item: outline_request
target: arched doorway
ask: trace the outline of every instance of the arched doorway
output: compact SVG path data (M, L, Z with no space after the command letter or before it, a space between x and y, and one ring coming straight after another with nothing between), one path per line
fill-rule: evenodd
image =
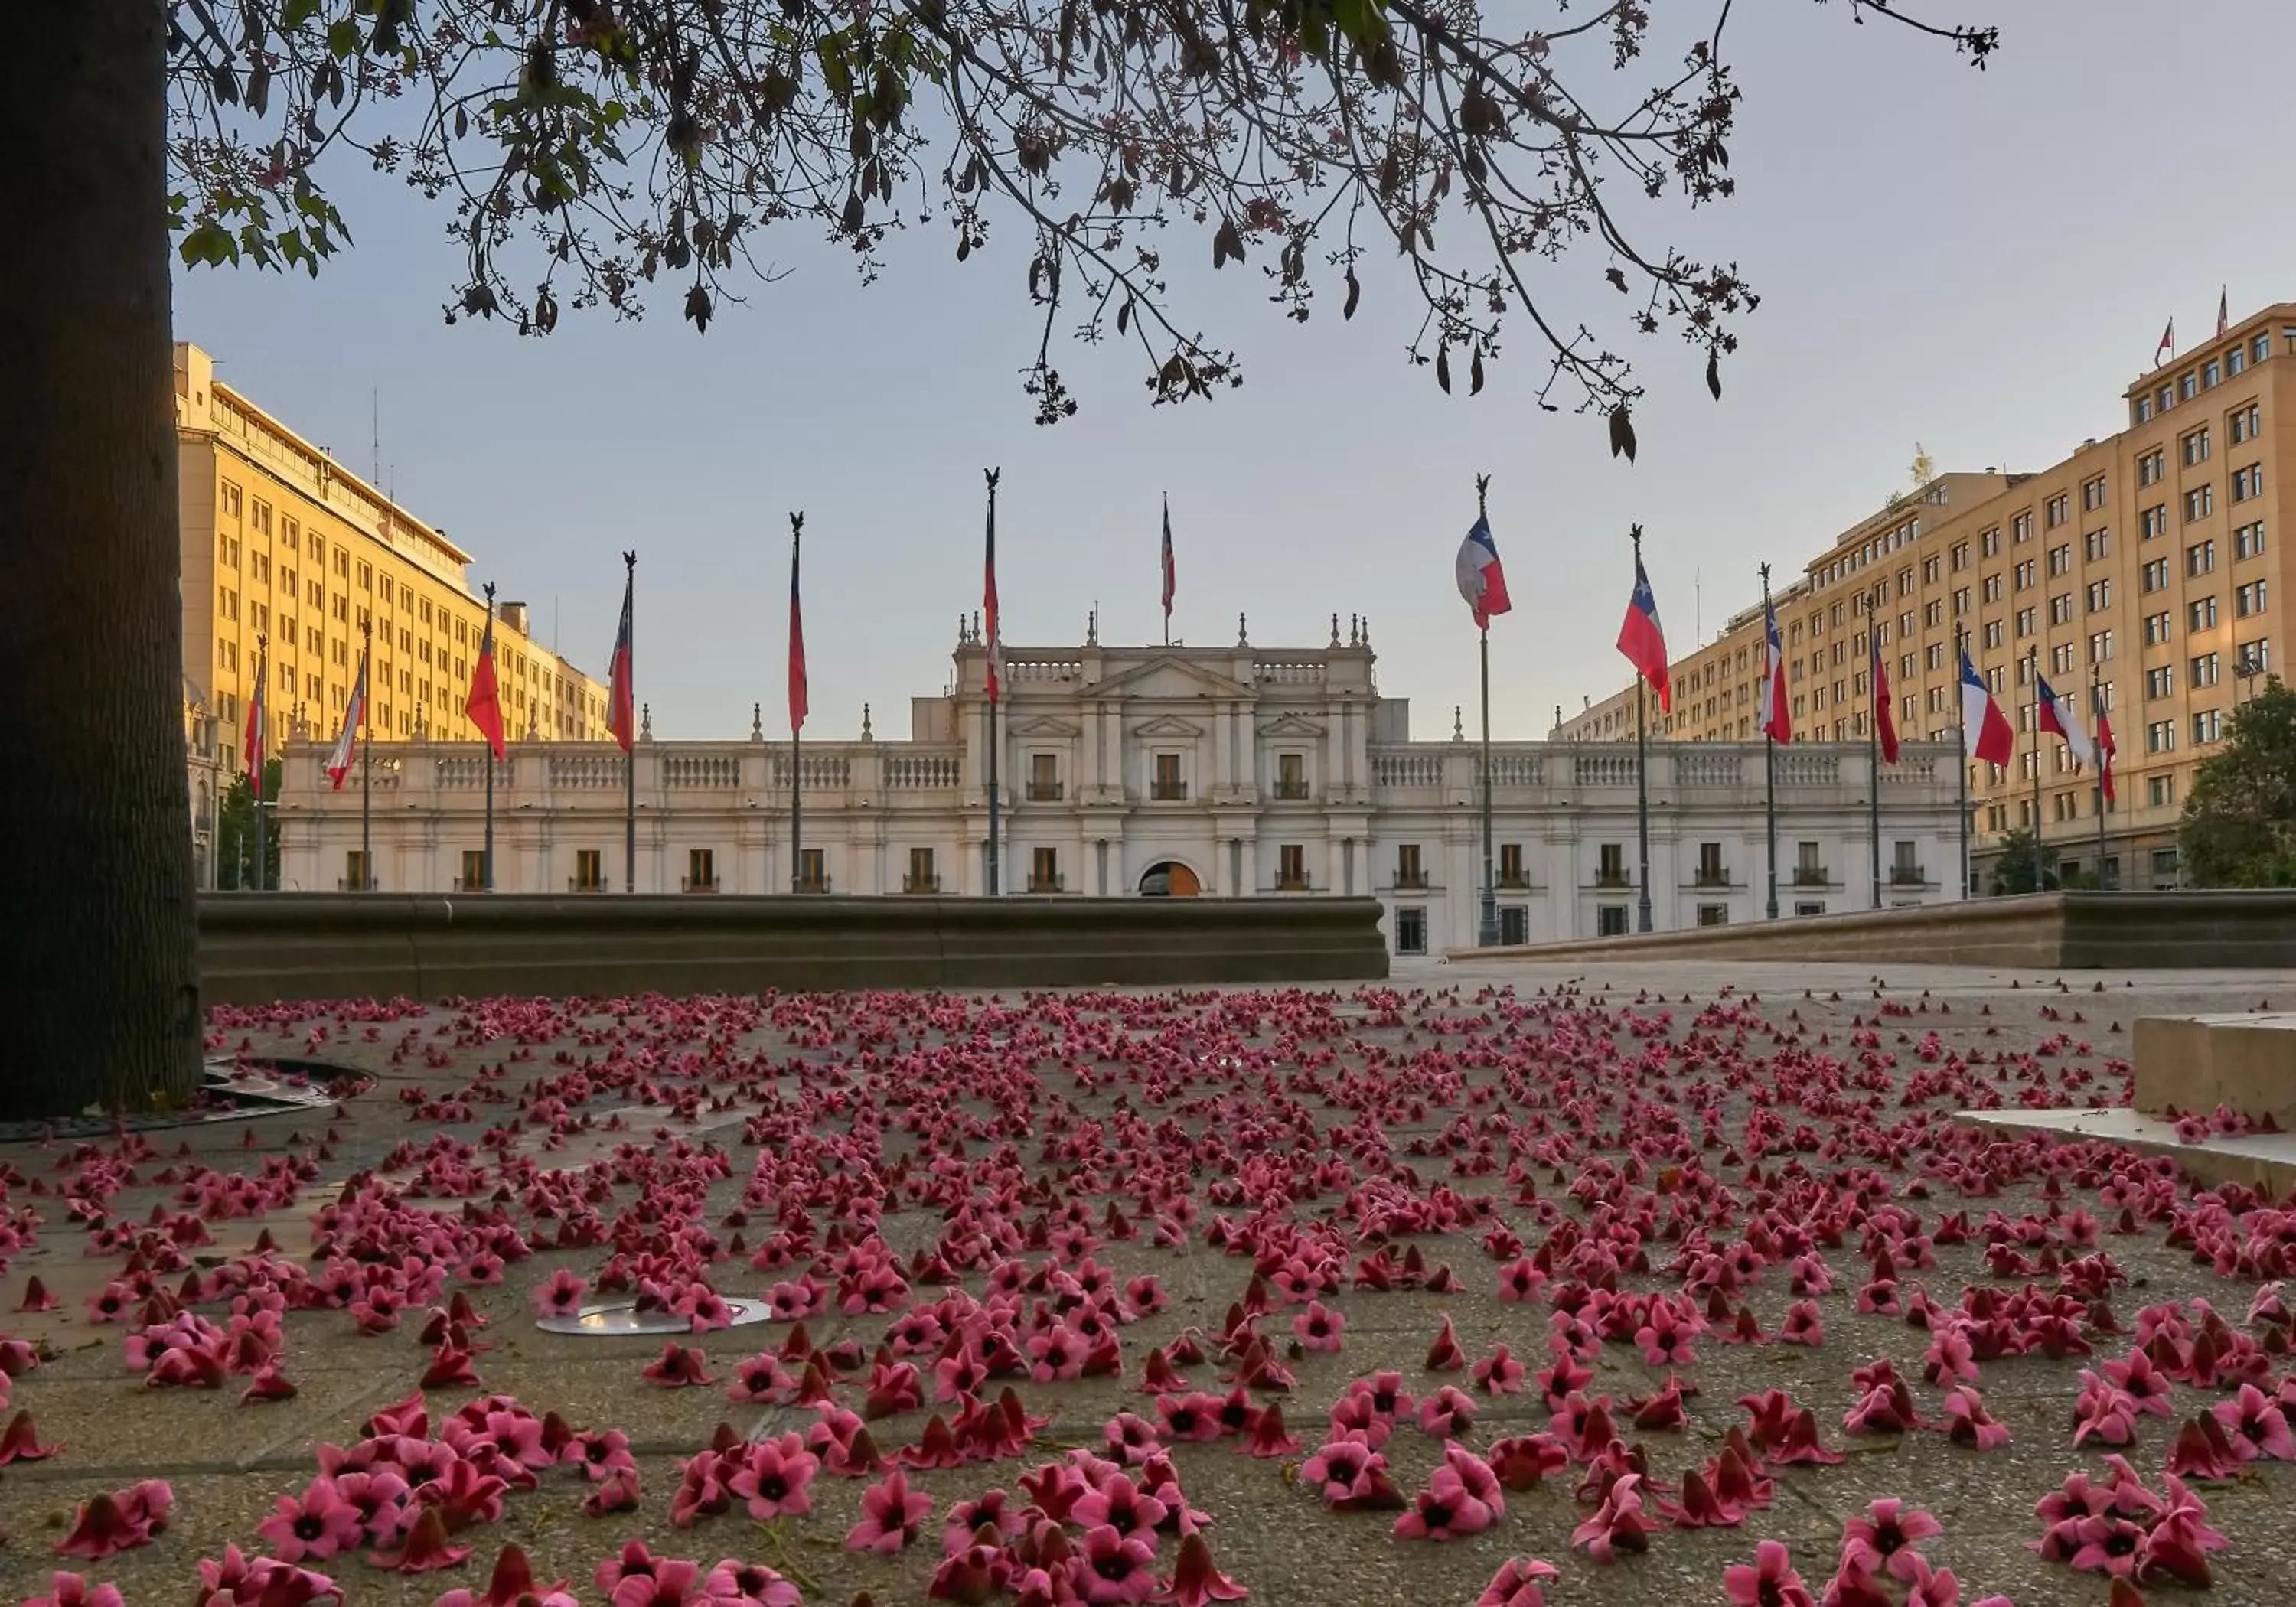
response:
M1185 864L1168 860L1152 865L1143 876L1138 890L1143 896L1158 897L1193 898L1201 894L1201 885L1196 874Z

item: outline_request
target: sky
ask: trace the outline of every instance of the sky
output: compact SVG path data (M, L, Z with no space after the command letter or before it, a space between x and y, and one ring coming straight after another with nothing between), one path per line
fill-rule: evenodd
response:
M2242 63L2296 59L2296 8L2281 0L1922 0L1936 20L1997 22L2003 46L1985 71L1894 25L1853 25L1845 4L1767 0L1735 7L1726 45L1744 95L1727 203L1644 215L1641 243L1736 264L1763 298L1710 400L1700 352L1674 335L1621 339L1644 384L1636 463L1611 457L1601 417L1539 412L1532 397L1544 374L1522 324L1480 397L1447 396L1402 357L1418 321L1406 287L1374 275L1351 324L1328 301L1303 325L1265 301L1254 273L1175 272L1182 322L1240 351L1247 382L1209 403L1152 408L1133 365L1055 344L1081 412L1045 430L1019 386L1037 323L1022 292L1026 239L1007 216L961 267L939 222L896 237L884 276L865 288L844 254L791 225L776 228L780 282L754 286L698 338L668 291L638 324L570 311L546 340L440 316L455 266L441 209L349 164L324 173L356 240L316 281L245 270L177 269L176 333L211 350L224 380L364 473L379 412L382 477L399 501L477 556L470 578L528 602L536 635L602 676L619 609L623 547L638 550L638 688L660 737L744 737L756 703L782 727L790 510L804 510L811 739L857 735L865 702L879 737L906 735L909 698L943 689L960 617L980 607L983 467L1000 464L998 572L1007 646L1074 646L1097 603L1103 645L1159 640L1159 501L1168 494L1177 553L1176 640L1230 644L1242 612L1258 646L1321 646L1332 614L1368 616L1382 693L1411 699L1414 736L1440 738L1477 693L1475 634L1452 577L1480 471L1491 473L1490 518L1517 605L1491 628L1493 735L1543 737L1555 714L1628 684L1613 643L1632 578L1626 529L1636 521L1670 643L1685 647L1756 598L1761 561L1789 575L1906 483L1917 441L1943 469L2038 469L2122 424L2121 391L2145 368L2168 317L2189 340L2210 332L2222 284L2234 317L2296 293L2296 212L2279 202L2274 156L2296 145L2296 105ZM1617 314L1591 251L1551 275L1567 316ZM1210 257L1210 238L1175 229L1167 253ZM1492 11L1509 27L1550 14L1538 1Z

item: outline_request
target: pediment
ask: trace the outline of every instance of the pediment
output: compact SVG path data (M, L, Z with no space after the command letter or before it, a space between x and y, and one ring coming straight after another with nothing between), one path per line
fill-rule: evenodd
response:
M1322 724L1298 713L1288 713L1259 726L1259 733L1261 736L1281 738L1321 738L1326 734L1327 727Z
M1036 717L1011 727L1011 734L1015 738L1066 739L1080 736L1081 728L1072 722L1047 716Z
M1177 654L1160 654L1117 675L1109 676L1090 690L1090 695L1149 700L1186 700L1201 698L1249 699L1255 695L1251 688Z
M1132 726L1131 733L1134 736L1153 738L1199 738L1204 734L1204 727L1197 724L1170 716L1160 716Z

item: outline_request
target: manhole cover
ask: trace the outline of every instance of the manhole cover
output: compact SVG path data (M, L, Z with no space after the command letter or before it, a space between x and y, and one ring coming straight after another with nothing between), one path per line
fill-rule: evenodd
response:
M639 1312L633 1301L586 1307L574 1315L543 1317L536 1324L542 1332L581 1337L644 1337L689 1332L690 1320L673 1312L656 1310ZM727 1326L739 1327L771 1320L771 1309L765 1302L729 1297L725 1301L732 1316Z

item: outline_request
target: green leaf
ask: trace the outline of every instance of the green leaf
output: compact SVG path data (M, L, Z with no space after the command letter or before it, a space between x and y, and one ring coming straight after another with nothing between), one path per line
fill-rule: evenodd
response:
M179 244L179 254L185 266L219 266L237 259L237 246L231 234L214 220L209 220L190 230Z
M357 54L361 48L361 35L357 21L345 17L330 25L326 34L327 45L331 54L339 61L348 59Z
M320 11L320 0L285 0L279 20L279 31L283 33L290 32L301 27Z

